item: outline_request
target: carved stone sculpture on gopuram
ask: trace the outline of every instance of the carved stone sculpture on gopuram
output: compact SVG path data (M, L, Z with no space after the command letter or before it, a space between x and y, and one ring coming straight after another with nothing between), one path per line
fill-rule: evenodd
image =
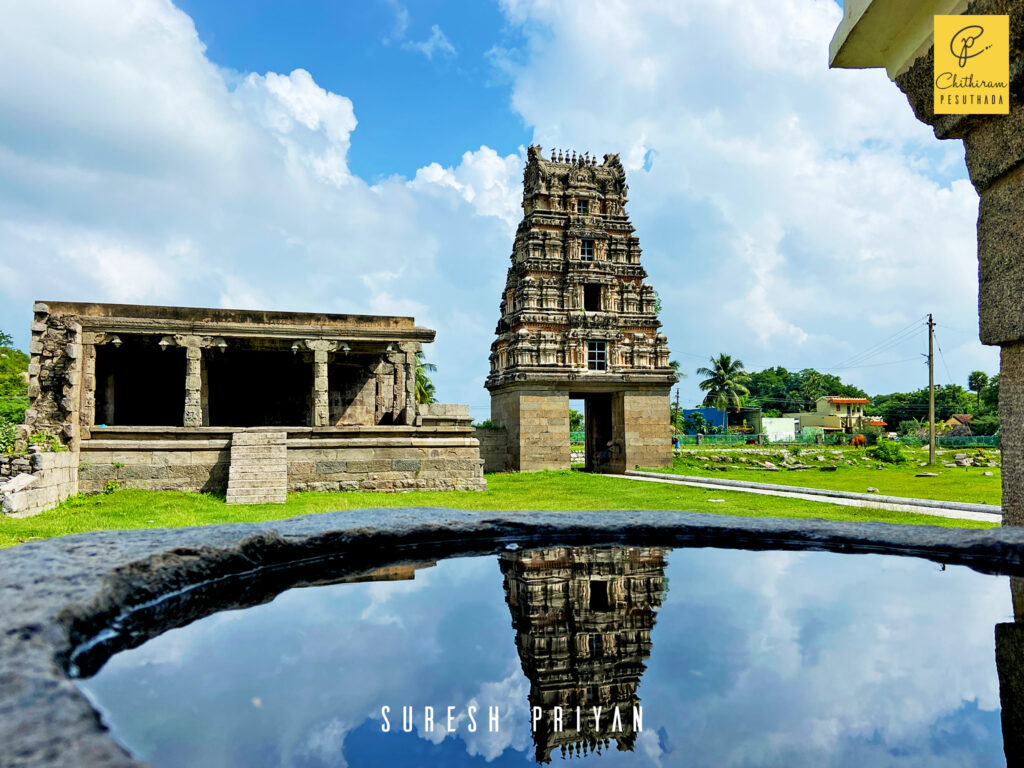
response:
M636 465L657 466L670 461L669 392L676 379L669 365L669 351L657 314L657 296L640 261L641 248L625 210L628 188L619 155L606 154L601 163L587 153L555 151L545 160L538 145L529 148L524 175L523 218L517 230L490 359L490 374L486 383L492 398L492 422L508 430L506 466L514 470L569 467L568 397L585 399L587 412L587 467L599 471L615 471Z

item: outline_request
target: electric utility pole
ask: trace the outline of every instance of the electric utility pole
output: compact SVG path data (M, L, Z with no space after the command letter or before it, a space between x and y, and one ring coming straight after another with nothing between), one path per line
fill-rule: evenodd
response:
M936 446L935 429L935 404L934 381L934 355L933 346L934 328L935 324L931 313L929 313L927 322L928 328L928 355L929 377L929 406L928 410L929 428L929 464L935 464L935 450Z

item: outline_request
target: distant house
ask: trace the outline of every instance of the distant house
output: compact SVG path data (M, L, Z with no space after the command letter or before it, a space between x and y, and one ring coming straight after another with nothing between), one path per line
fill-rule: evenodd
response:
M798 419L800 427L811 426L820 427L827 431L853 432L859 430L864 424L877 423L881 420L868 416L866 421L862 408L870 401L866 398L835 396L822 396L817 399L815 411L783 414L785 417ZM882 421L879 426L885 426Z
M964 426L969 428L973 418L973 414L954 414L942 424L950 428L954 428L958 426Z
M770 442L791 442L795 439L795 435L797 422L796 418L775 418L763 417L761 420L761 427L762 433L767 437Z

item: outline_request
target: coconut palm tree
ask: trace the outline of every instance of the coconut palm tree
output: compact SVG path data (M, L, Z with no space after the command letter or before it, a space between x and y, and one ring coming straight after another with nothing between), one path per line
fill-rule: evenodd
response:
M437 402L436 397L435 388L427 373L437 371L436 365L425 361L422 352L416 352L416 359L415 385L416 393L416 399L417 403L426 404Z
M699 382L700 390L707 392L703 404L725 410L732 408L738 411L742 403L742 398L750 393L745 385L748 375L743 368L743 362L723 353L715 357L710 357L711 367L699 367L696 372L706 378Z
M968 389L977 393L977 403L980 408L980 403L981 391L989 384L989 379L986 373L981 371L974 371L969 374L968 381Z

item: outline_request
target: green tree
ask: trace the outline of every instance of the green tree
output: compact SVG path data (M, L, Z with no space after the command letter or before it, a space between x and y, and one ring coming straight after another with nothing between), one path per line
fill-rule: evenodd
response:
M742 361L724 353L710 358L711 368L701 366L696 373L706 377L698 384L701 390L707 392L704 401L704 406L710 406L725 410L731 408L738 410L742 406L744 397L750 393L746 385L749 376L744 369Z
M999 387L999 373L991 376L986 387L981 391L982 412L988 414L994 414L998 415Z
M23 352L14 348L12 336L0 330L0 423L19 424L24 421L24 413L30 403L27 394L27 375L29 356Z
M971 431L974 435L985 436L995 435L999 430L1000 424L998 415L993 414L991 415L985 415L977 416L971 421L970 426Z
M981 403L981 392L988 384L989 378L987 374L981 371L972 371L968 377L968 389L977 394L977 404L980 409Z
M427 374L437 371L436 365L426 362L422 352L416 352L416 368L415 377L416 399L417 403L426 404L437 402L434 384Z
M765 410L774 409L784 412L793 412L813 410L818 397L825 395L836 395L846 397L868 397L865 392L854 386L843 383L839 377L832 374L826 374L810 368L795 372L791 372L780 366L749 374L747 386L750 391L748 404L761 406Z
M890 425L914 419L927 421L928 409L928 391L926 387L909 393L894 393L876 396L873 401L872 415L879 415ZM935 415L937 423L944 421L956 413L969 413L975 404L970 393L958 384L935 386Z
M570 432L579 432L584 430L584 415L575 409L570 409L569 415L570 421Z
M902 436L914 436L922 427L922 422L916 419L901 420L898 425L898 433Z

